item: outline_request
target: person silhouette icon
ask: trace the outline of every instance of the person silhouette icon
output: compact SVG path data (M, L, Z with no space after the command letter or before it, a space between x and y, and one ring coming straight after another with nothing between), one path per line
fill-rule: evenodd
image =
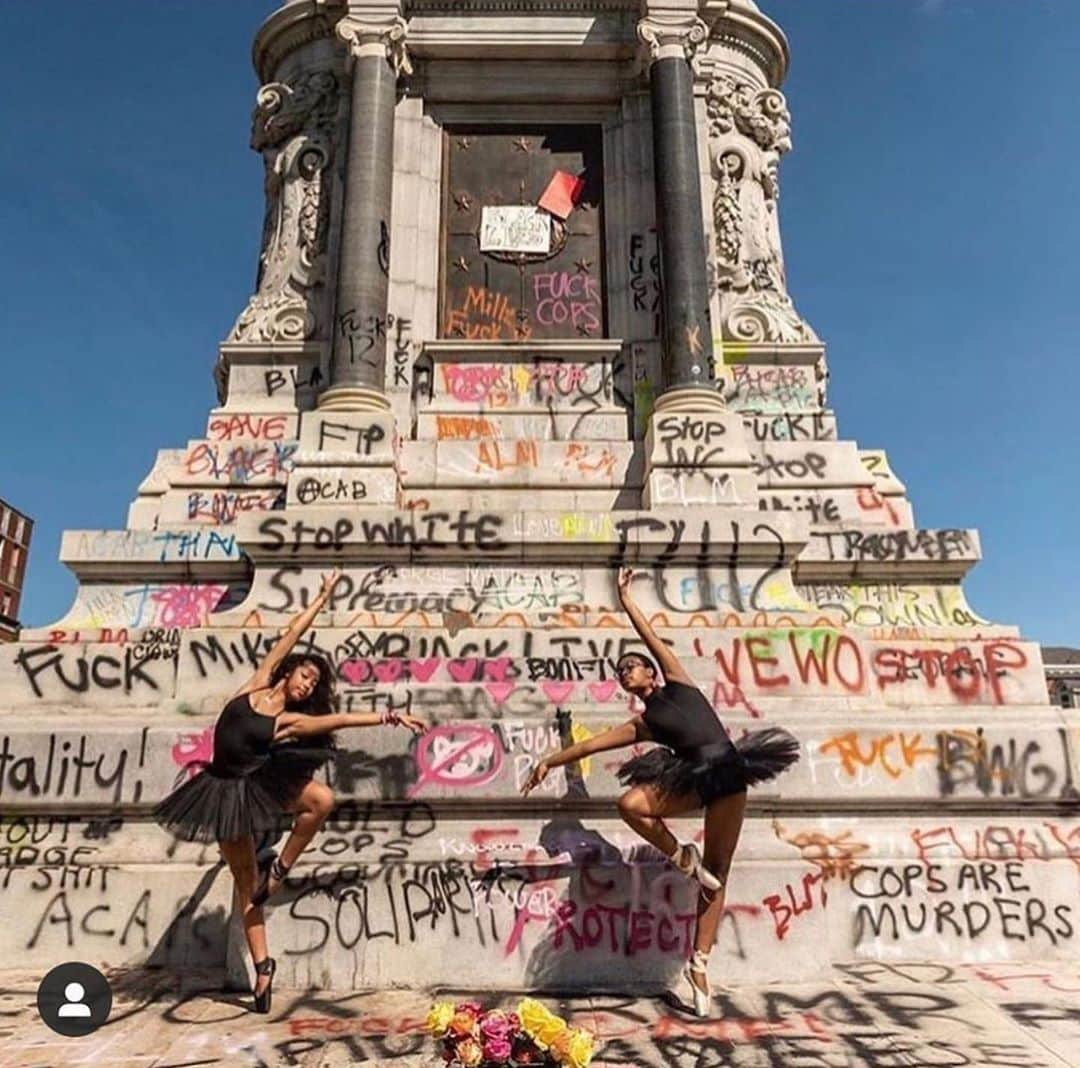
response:
M69 1037L87 1036L108 1022L112 1006L112 991L107 977L96 968L82 961L69 961L54 966L42 979L38 986L36 1002L38 1014L42 1022L55 1033Z
M80 982L72 982L65 985L64 992L66 1001L58 1010L57 1015L61 1018L91 1018L91 1008L82 1001L85 996L85 988Z

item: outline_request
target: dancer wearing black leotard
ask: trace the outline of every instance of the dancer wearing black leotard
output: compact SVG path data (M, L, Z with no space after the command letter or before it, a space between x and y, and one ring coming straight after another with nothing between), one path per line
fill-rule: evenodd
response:
M771 779L799 759L799 743L789 732L776 728L755 731L733 742L710 704L669 648L661 641L628 592L634 573L623 567L618 576L619 600L640 637L663 671L665 683L660 685L656 664L646 655L630 652L620 658L615 668L623 689L644 701L644 714L626 723L545 757L533 769L521 792L527 794L544 780L550 769L598 752L652 740L660 745L624 764L617 773L620 781L632 787L618 799L619 813L634 830L668 857L680 871L700 882L694 951L685 973L692 995L694 1013L709 1016L711 999L706 969L723 910L726 881L743 821L747 787ZM664 818L687 814L705 808L704 856L694 842L678 842L664 822Z
M321 589L309 608L295 617L252 677L226 704L215 725L213 759L157 805L153 817L179 838L190 841L216 841L235 879L236 897L256 972L254 1011L270 1012L274 959L268 956L262 904L279 888L289 870L333 809L334 797L327 785L313 781L313 773L331 757L335 747L327 735L342 728L393 723L420 734L425 726L413 717L390 714L341 714L334 712L333 672L325 658L315 654L288 654L327 602L340 573L324 576ZM291 821L293 826L284 847L256 885L255 840L267 831L279 831Z

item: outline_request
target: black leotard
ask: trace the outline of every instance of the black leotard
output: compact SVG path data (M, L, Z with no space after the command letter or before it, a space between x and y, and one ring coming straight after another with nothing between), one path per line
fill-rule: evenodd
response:
M666 685L655 690L645 700L644 721L655 741L670 748L680 755L689 751L698 751L703 746L730 741L723 725L702 692L696 687L675 681L668 681Z
M277 716L259 713L252 707L249 694L245 693L230 700L223 709L215 725L212 761L210 767L212 773L221 777L241 776L249 774L265 763L269 756Z

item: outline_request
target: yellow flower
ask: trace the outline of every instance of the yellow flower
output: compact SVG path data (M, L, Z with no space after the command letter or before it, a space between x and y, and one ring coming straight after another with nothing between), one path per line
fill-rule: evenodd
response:
M447 1031L454 1014L454 1006L448 1002L440 1002L434 1004L428 1013L425 1024L428 1031L435 1037L442 1037Z
M524 998L519 1004L517 1010L524 1031L531 1037L535 1039L541 1025L553 1017L549 1010L537 1000L532 998Z
M473 1035L477 1033L477 1021L475 1016L468 1012L453 1012L449 1024L449 1030L459 1036Z
M570 1030L570 1036L568 1044L566 1062L568 1068L587 1068L592 1058L594 1051L594 1036L586 1030L575 1028Z
M558 1040L568 1029L566 1022L557 1016L550 1015L548 1019L542 1021L534 1037L535 1042L542 1047L549 1047Z

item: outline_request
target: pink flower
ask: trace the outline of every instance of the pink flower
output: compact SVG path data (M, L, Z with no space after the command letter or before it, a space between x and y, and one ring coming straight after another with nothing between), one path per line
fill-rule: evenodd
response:
M508 1039L516 1028L508 1014L498 1011L493 1011L486 1014L481 1021L481 1033L484 1039L503 1040Z
M504 1063L509 1060L511 1052L511 1044L508 1038L488 1038L485 1042L483 1048L483 1055L486 1060L497 1063Z
M465 1001L455 1005L455 1011L459 1013L467 1013L478 1019L483 1013L482 1007L479 1002L471 1001Z

